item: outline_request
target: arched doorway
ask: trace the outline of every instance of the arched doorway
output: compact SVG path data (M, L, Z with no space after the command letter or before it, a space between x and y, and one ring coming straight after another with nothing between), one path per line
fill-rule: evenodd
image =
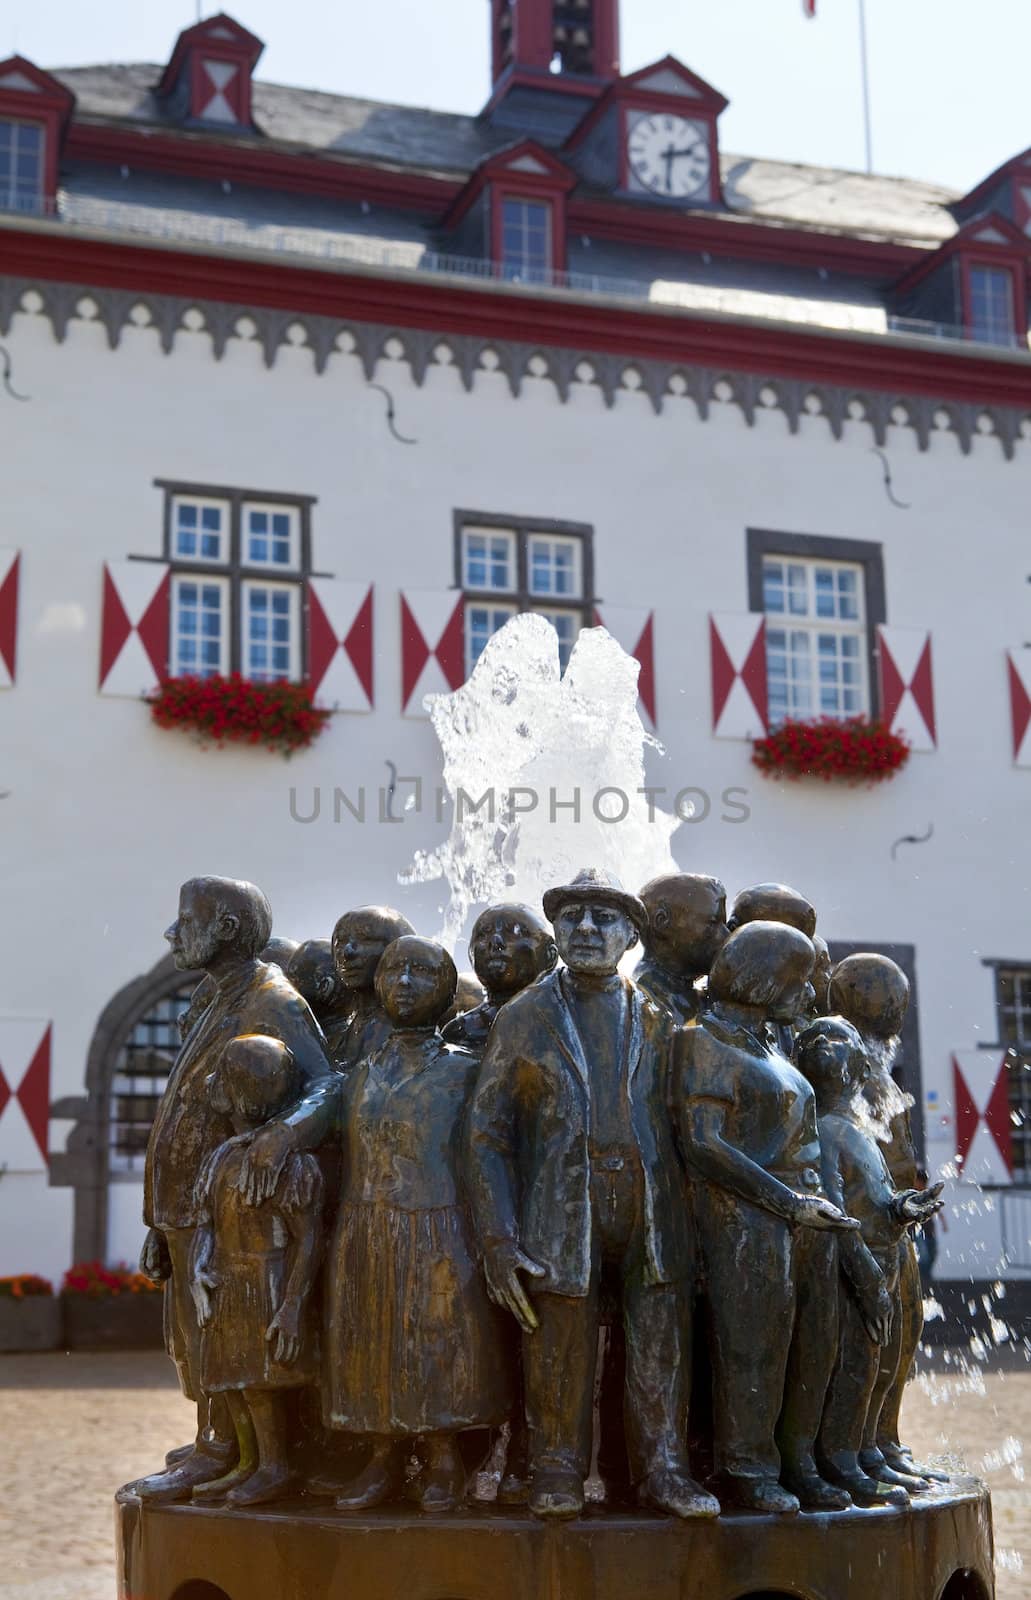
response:
M167 1077L179 1047L177 1021L201 975L179 972L168 953L150 971L121 988L104 1007L93 1034L86 1062L86 1095L57 1100L51 1107L51 1117L75 1119L66 1150L51 1157L50 1184L74 1189L73 1261L107 1259L111 1185L125 1183L141 1186L148 1133Z

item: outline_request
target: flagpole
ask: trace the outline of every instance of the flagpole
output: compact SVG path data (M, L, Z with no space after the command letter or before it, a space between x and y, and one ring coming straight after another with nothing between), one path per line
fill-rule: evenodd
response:
M863 105L864 121L866 170L869 175L873 173L872 133L869 76L868 49L865 0L858 0Z

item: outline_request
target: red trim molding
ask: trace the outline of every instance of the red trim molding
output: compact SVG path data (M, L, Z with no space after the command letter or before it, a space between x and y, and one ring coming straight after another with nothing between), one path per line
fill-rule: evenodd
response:
M1017 407L1031 406L1031 361L981 350L921 348L893 340L862 335L759 325L754 319L735 321L654 308L597 303L496 285L489 288L438 282L426 277L385 277L357 270L332 272L228 255L206 256L189 252L96 241L61 233L57 227L2 230L4 271L7 275L146 294L188 297L445 333L470 334L554 348L686 364L821 383Z
M274 149L264 142L244 142L237 136L219 140L204 132L155 133L76 121L68 133L67 153L72 158L202 179L229 179L231 183L339 199L351 199L439 214L462 188L462 178L449 179L347 159L335 154L318 155Z

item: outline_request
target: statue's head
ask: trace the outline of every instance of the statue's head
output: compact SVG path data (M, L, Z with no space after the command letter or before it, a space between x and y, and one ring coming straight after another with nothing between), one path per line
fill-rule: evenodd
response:
M573 972L596 976L613 974L626 951L634 946L647 927L647 912L637 896L627 893L614 875L598 869L583 869L570 884L549 889L543 896L544 913L553 926L558 953Z
M376 969L375 986L377 997L396 1028L435 1026L451 1005L457 985L457 972L450 954L440 945L413 935L406 935L395 940L387 947Z
M231 1115L240 1126L259 1127L272 1118L297 1097L298 1076L292 1052L279 1040L262 1034L240 1035L225 1046L210 1082L210 1102L213 1110L222 1115Z
M799 1036L796 1047L799 1069L812 1085L819 1103L828 1104L848 1093L855 1094L869 1075L870 1067L863 1041L857 1029L842 1016L822 1016L810 1024Z
M863 1033L882 1040L890 1039L900 1034L908 1007L910 992L909 980L901 967L887 956L872 952L861 952L847 956L833 968L830 985L830 997L832 1008L848 1019Z
M344 988L355 991L369 991L373 989L378 962L387 946L400 937L414 935L415 929L401 913L387 906L367 905L346 912L337 922L332 934L332 949L337 972Z
M178 918L165 932L176 966L183 971L207 969L226 951L245 958L257 957L268 942L272 926L272 912L268 901L260 889L248 882L217 877L199 877L188 881L180 889Z
M297 941L279 936L272 936L261 951L262 960L278 965L285 974L290 962L299 947Z
M679 873L653 878L640 890L640 898L646 908L648 923L643 942L647 953L668 970L692 978L708 972L715 957L728 935L725 887L718 879L700 874Z
M291 957L285 970L288 980L307 1002L317 1017L337 998L342 987L334 960L331 940L312 939L302 942Z
M554 968L557 961L557 949L551 932L541 917L524 905L508 903L488 907L476 920L469 940L469 952L477 976L491 994L508 996L518 992Z
M811 939L815 933L817 917L814 907L802 894L787 885L776 883L763 883L741 891L734 901L728 926L733 930L755 921L779 922L793 927Z
M813 991L810 981L815 959L813 945L806 935L784 923L756 920L734 931L723 946L712 966L709 979L709 995L714 1000L759 1009L764 1016L776 1021L790 1021L812 1005Z

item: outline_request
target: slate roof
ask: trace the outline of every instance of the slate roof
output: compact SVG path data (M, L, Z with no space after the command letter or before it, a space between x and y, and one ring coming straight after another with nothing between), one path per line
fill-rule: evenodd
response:
M260 82L253 83L253 111L259 134L282 148L460 178L471 172L484 156L513 142L513 130L492 127L474 117ZM956 223L946 208L958 193L929 183L724 154L721 161L727 205L740 216L825 230L845 235L921 245L936 244L956 232ZM152 92L162 69L152 63L54 69L54 75L77 95L76 121L175 127ZM241 135L205 129L205 136L235 143Z

